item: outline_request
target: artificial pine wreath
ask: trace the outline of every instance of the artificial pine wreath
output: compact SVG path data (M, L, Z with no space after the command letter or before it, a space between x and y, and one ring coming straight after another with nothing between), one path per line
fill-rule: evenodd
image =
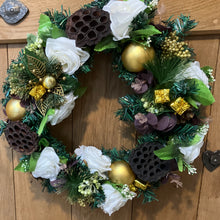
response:
M2 102L8 121L1 121L1 134L4 133L12 149L23 154L15 170L32 173L35 178L41 178L45 187L52 192L58 192L66 191L70 203L76 202L83 206L87 204L92 207L99 208L110 215L124 205L128 200L140 195L144 194L144 202L150 202L155 199L154 188L158 187L164 179L174 178L178 186L182 186L178 176L171 173L176 170L183 172L186 168L189 174L196 174L196 169L191 165L200 152L204 138L208 130L208 124L200 114L200 107L210 105L215 101L210 91L210 83L214 81L211 67L200 68L199 63L194 60L195 53L184 40L188 32L198 24L189 17L182 15L175 20L169 19L162 24L155 24L153 20L158 0L96 0L72 14L63 9L59 12L55 10L46 12L40 16L39 27L37 35L29 34L27 38L27 45L19 54L18 58L12 62L7 72L8 76L3 87L5 97ZM50 135L46 125L49 121L54 126L70 115L75 105L75 100L84 94L85 88L81 87L77 77L83 72L88 73L91 69L94 52L108 52L113 54L113 68L119 73L119 77L133 89L133 94L118 98L122 108L117 111L116 115L120 120L129 122L134 125L138 134L137 144L134 149L109 150L105 149L100 150L92 146L81 146L75 150L73 155L65 152L65 146Z

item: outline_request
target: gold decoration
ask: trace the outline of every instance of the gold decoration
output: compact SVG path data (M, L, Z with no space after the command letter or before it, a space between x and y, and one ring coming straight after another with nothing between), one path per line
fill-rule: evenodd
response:
M52 76L45 76L43 80L43 86L47 89L52 89L56 84L56 79Z
M40 101L36 101L36 106L40 113L44 116L45 116L48 108L48 103L47 102L43 100L38 100Z
M44 86L40 85L36 85L29 93L32 97L33 96L36 101L40 100L42 96L46 93L46 88L45 90Z
M159 89L161 90L156 90L154 91L155 95L155 103L163 103L170 102L169 93L170 93L170 89Z
M144 184L141 182L137 180L134 181L134 186L143 190L146 190L148 186L149 188L150 184L148 183Z
M51 90L51 94L52 93L56 94L60 96L64 96L64 91L61 85L59 84L58 84Z
M187 110L191 107L190 106L182 97L177 98L174 102L173 101L170 105L171 107L177 114L181 115Z
M178 41L179 39L180 38L176 35L176 31L172 32L171 32L169 36L165 38L165 40L163 44L162 45L162 51L163 49L162 56L165 57L171 57L176 56L182 58L190 58L191 56L190 51L184 48L188 47L188 44L186 42L182 42Z
M129 185L129 189L134 192L138 191L137 190L137 189L134 184L130 184L132 185Z
M45 63L38 59L32 56L28 55L26 55L27 57L28 63L28 67L31 72L38 78L43 78L45 76L46 72L46 67Z
M134 181L135 179L135 175L130 167L130 166L127 162L123 161L116 161L111 164L111 171L108 172L110 180L115 183L118 184L124 184L131 185Z
M6 113L8 117L9 120L16 121L20 120L25 116L25 112L26 112L25 108L20 105L21 100L15 99L14 100L13 98L9 100L6 106Z
M122 54L122 61L124 66L128 71L133 72L139 72L144 70L144 64L153 60L155 56L155 52L153 48L151 47L145 47L139 44L134 43L130 43L125 49Z

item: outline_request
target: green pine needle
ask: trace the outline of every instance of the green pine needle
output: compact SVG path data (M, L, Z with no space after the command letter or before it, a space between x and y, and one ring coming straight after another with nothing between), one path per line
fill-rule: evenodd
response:
M187 36L187 32L196 27L198 23L199 22L195 22L195 20L191 20L190 17L191 16L186 16L182 14L176 19L172 20L171 21L172 16L167 20L162 22L173 29L173 31L176 31L176 34L180 36L180 37L184 37Z
M159 84L164 84L173 81L175 76L179 73L180 73L180 70L182 70L187 61L177 57L173 57L173 58L160 59L156 58L152 61L154 62L150 62L145 65L146 69L151 71Z

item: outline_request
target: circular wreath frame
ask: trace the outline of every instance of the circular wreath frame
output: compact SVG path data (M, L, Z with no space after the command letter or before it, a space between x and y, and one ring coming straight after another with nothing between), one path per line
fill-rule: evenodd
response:
M182 15L177 19L164 21L162 25L153 23L158 1L152 0L141 1L137 0L120 1L110 0L98 0L84 6L73 14L65 10L57 11L48 11L41 15L37 35L29 34L27 40L27 45L20 53L17 59L13 60L8 70L8 76L3 87L5 97L2 101L8 120L1 122L1 134L4 133L12 149L23 154L18 165L15 170L32 173L35 178L42 178L43 187L47 187L49 192L58 192L67 191L70 203L77 202L83 206L87 204L95 208L100 207L106 213L110 215L121 207L129 200L140 194L144 194L144 202L152 202L155 198L154 189L169 179L181 186L180 176L171 172L177 170L181 171L188 169L189 175L197 172L191 164L198 155L203 144L204 137L208 130L208 124L201 116L199 110L201 105L207 106L213 103L214 99L210 91L210 82L214 81L212 74L212 68L208 66L201 68L194 59L195 55L192 48L183 40L189 31L198 24L189 17ZM113 53L113 68L119 73L119 77L133 89L134 94L118 98L122 108L115 113L121 120L133 123L138 134L137 143L135 149L108 150L104 148L100 150L91 146L81 146L75 150L74 154L67 153L63 144L51 136L46 125L49 120L52 125L59 123L70 114L75 105L75 100L83 95L86 89L80 86L77 77L81 72L88 73L92 66L94 52L104 52ZM124 16L117 4L121 4L128 10L135 6L134 14L127 18L130 22L119 24L115 23L115 16ZM115 7L119 10L115 15L111 10ZM119 25L126 29L123 34ZM133 7L131 2L137 4Z

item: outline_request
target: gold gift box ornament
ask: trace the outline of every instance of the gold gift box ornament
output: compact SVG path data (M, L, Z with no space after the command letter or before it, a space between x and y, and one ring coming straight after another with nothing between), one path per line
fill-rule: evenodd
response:
M181 115L187 110L191 107L190 106L182 97L177 98L174 102L173 101L170 105L170 106L177 114Z
M163 103L161 104L168 102L170 102L170 96L169 98L170 89L159 89L161 90L156 90L154 91L155 95L155 103Z

